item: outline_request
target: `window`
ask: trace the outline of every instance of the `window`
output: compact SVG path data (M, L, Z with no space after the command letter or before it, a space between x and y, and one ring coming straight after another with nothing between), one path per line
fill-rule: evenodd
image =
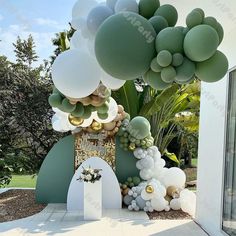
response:
M226 136L225 159L225 167L224 182L223 205L223 231L231 236L236 236L236 70L230 72L229 79L228 99L227 116Z

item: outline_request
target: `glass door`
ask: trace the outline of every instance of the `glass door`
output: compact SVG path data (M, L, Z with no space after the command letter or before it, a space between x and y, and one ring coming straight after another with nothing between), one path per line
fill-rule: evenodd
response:
M225 151L225 162L224 183L223 204L223 223L222 227L224 232L231 236L236 236L236 70L230 72L229 78L228 95L227 120Z

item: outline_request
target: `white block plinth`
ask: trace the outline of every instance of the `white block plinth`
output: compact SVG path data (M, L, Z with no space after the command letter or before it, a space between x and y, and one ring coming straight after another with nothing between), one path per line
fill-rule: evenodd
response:
M96 183L84 182L84 220L97 220L101 219L102 215L102 183L101 178L100 180L95 182Z

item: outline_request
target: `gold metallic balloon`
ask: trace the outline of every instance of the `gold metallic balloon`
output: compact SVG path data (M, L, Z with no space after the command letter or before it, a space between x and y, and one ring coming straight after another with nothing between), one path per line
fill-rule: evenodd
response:
M145 189L147 193L153 193L154 191L154 189L152 185L147 185Z
M180 192L179 193L179 189L174 186L169 186L167 189L167 195L174 198L178 197Z
M69 122L73 125L78 127L79 126L84 122L84 119L82 118L77 117L73 116L70 114L68 118Z
M134 151L136 147L134 143L131 143L129 146L129 150L132 151Z
M93 121L92 126L91 124L91 128L95 131L99 131L103 129L103 124L96 121Z

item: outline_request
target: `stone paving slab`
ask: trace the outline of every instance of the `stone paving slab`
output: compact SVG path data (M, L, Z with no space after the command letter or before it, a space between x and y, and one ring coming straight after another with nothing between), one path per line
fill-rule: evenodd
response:
M126 209L103 210L103 218L99 221L83 221L83 212L67 212L65 204L50 204L40 213L24 219L3 223L0 224L0 236L26 236L37 235L41 236L52 235L59 236L63 235L94 236L151 236L206 236L207 234L196 224L190 220L149 220L145 212L131 212Z

